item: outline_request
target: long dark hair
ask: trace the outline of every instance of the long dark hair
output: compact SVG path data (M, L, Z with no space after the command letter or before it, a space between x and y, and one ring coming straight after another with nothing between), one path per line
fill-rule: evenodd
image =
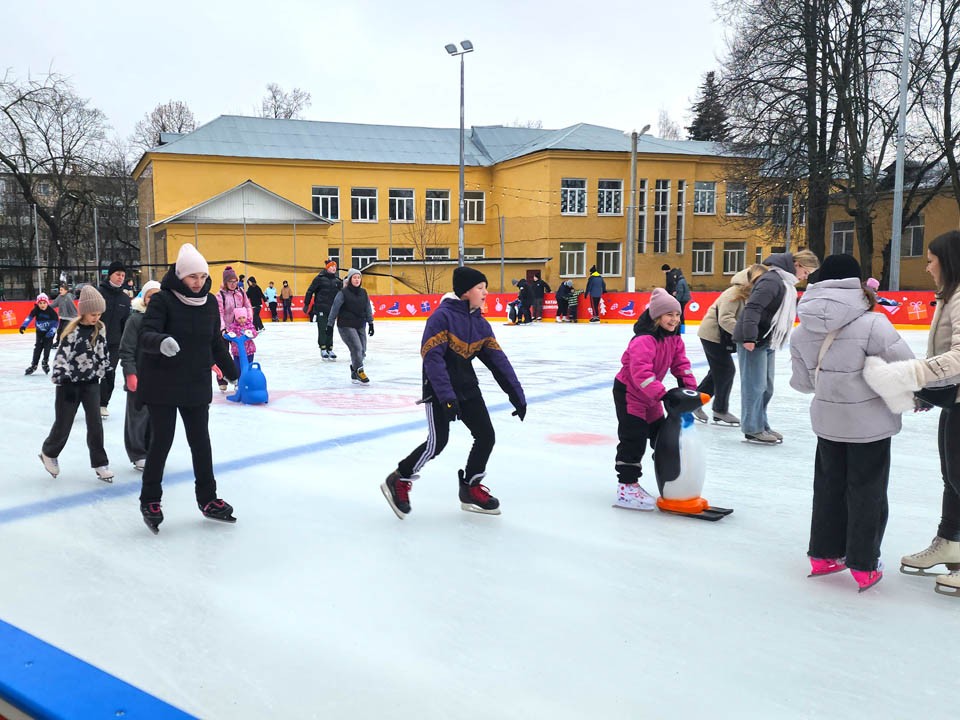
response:
M940 273L941 287L937 288L937 297L944 302L949 301L960 283L960 231L953 230L937 236L929 245L929 252L936 256L940 265Z

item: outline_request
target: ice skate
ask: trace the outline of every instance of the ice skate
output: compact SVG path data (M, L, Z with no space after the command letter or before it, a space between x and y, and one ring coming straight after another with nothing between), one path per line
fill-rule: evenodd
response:
M332 349L328 349L327 354L327 359L331 360L332 361L337 359L337 356Z
M845 558L819 558L809 557L811 567L811 571L808 577L816 577L841 572L847 569L845 562Z
M48 457L42 452L38 455L45 469L50 473L53 478L56 478L60 472L59 465L57 458Z
M355 368L351 364L350 368L351 374L351 382L358 385L360 381Z
M745 433L745 442L762 445L775 445L779 444L783 441L777 438L774 434L768 431L763 431L756 433Z
M358 379L361 384L368 384L370 381L364 370L362 366L356 370L356 375Z
M100 409L100 414L101 418L104 418L109 417L110 414L107 407L105 406L101 406Z
M41 367L42 367L42 369L45 374L49 374L50 370L50 367L48 363L44 362Z
M409 493L412 487L412 480L415 478L406 479L401 476L398 471L392 471L380 487L383 494L398 518L403 519L411 512L411 507L409 499Z
M637 483L628 484L626 483L619 483L617 498L614 507L634 510L649 511L653 511L656 506L656 501L654 497L648 493Z
M960 570L960 541L950 541L938 536L931 541L930 547L917 553L901 557L900 571L905 574L922 576L931 575L938 575L938 573L929 573L924 571L941 564L946 565L947 569L954 571Z
M878 563L877 569L872 571L860 571L851 569L850 571L859 587L858 592L862 593L877 584L883 578L883 567L882 563Z
M143 472L145 465L145 458L140 458L133 462L133 467L134 465L135 470Z
M221 499L215 499L202 506L198 505L203 515L210 519L228 523L235 523L236 519L233 515L233 507Z
M24 374L27 375L31 375L36 371L37 367L36 365L31 365L31 366L25 369Z
M783 438L782 434L776 431L775 431L768 427L765 430L765 432L775 437L778 442L782 442Z
M718 425L732 427L740 427L740 419L736 416L729 412L718 412L714 410L713 413L713 422Z
M321 358L324 360L329 360L329 353L326 348L321 348Z
M94 468L96 475L98 479L105 482L112 483L115 476L114 472L107 465Z
M154 502L156 503L141 504L140 508L144 522L154 535L159 534L159 526L163 521L163 515L160 502Z
M228 384L226 380L218 380L218 386L221 393L226 393L228 390Z
M499 507L499 500L491 495L488 489L479 482L485 477L485 473L474 475L469 482L465 481L464 473L461 469L458 473L460 484L459 495L462 510L479 513L497 515L501 514Z
M702 423L708 423L709 420L708 417L702 408L695 408L692 413L696 420Z
M937 577L935 584L935 591L940 594L957 596L960 597L960 571L956 571L949 574Z

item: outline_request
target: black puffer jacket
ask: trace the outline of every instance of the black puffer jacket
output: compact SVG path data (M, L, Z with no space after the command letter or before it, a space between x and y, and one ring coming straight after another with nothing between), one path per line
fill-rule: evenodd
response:
M131 299L121 288L116 288L107 281L100 283L99 290L105 301L106 307L101 317L101 321L105 328L107 346L119 347L122 337L124 327L129 316Z
M769 334L772 321L785 297L786 289L783 278L776 272L767 272L757 278L735 327L733 338L736 343L752 342L759 346L766 346L770 343ZM778 267L792 274L796 271L793 258L791 253L776 253L767 258L763 264L772 267Z
M308 288L304 297L304 309L312 314L320 312L328 315L336 296L343 286L342 281L336 273L330 273L325 270L316 276ZM314 305L311 311L311 299Z
M209 278L199 293L192 293L176 275L172 265L161 283L161 290L152 297L144 316L140 339L141 351L137 358L138 379L137 398L140 403L191 407L209 404L212 399L211 367L215 361L227 378L233 380L237 379L237 371L220 333L220 318L216 298L209 294L210 282ZM180 350L174 357L167 357L160 352L161 342L172 336L180 346ZM174 290L189 298L207 298L203 305L194 306L185 304L173 294Z

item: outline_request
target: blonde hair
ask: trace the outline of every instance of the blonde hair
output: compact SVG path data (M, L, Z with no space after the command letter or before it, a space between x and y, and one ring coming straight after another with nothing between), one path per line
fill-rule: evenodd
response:
M70 335L79 325L84 315L80 315L70 320L70 321L62 330L59 336L61 340ZM95 323L93 333L90 340L91 344L95 343L99 333L104 327L103 323L99 320Z
M808 249L802 249L793 254L794 263L799 265L807 269L811 272L818 269L821 263L815 253Z
M752 265L747 268L747 274L748 282L739 286L734 294L737 300L746 300L751 293L755 282L760 276L770 269L766 266L758 263Z

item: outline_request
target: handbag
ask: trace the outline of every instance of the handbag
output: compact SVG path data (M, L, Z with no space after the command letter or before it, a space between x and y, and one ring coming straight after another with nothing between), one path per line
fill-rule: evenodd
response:
M929 388L924 388L914 393L915 397L931 406L935 406L943 408L953 408L957 401L958 384Z
M723 349L729 353L736 353L737 349L731 334L726 331L719 323L719 309L715 304L714 308L714 312L717 317L717 322L719 330L720 344L723 348Z

